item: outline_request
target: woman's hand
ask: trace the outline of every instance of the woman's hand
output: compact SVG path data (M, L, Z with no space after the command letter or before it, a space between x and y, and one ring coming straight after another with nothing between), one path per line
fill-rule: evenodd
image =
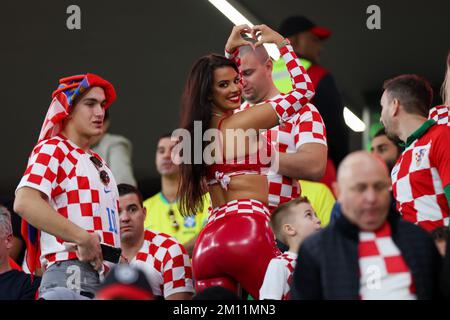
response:
M252 34L252 28L245 24L244 25L234 26L225 46L225 50L229 53L233 53L237 48L241 46L248 45L252 47L255 46L250 42L244 39L241 34L244 33Z
M273 43L280 47L284 40L284 37L280 35L280 34L264 24L260 25L255 25L252 29L252 36L256 39L260 39L253 45L256 47L261 45L265 43Z

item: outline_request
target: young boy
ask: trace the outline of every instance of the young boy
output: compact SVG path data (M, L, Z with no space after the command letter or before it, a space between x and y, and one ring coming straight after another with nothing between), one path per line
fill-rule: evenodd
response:
M270 224L277 238L289 246L289 250L277 257L272 259L268 266L262 286L260 290L260 299L283 300L288 300L289 296L291 279L297 257L297 253L301 244L305 238L321 229L321 223L306 197L301 197L280 205L272 214Z

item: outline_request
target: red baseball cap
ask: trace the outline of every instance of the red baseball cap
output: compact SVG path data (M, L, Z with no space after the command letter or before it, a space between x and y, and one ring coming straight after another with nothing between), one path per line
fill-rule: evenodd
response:
M331 36L332 32L327 28L315 25L312 21L307 18L303 16L293 16L286 19L282 22L280 26L279 31L284 37L288 37L296 34L302 32L309 31L311 32L321 39L326 39Z

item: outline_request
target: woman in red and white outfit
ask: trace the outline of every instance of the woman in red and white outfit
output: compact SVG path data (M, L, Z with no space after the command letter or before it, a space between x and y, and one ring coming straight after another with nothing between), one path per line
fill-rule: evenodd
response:
M247 25L237 26L239 32L234 32L236 39L231 39L237 48L242 45L258 46L264 43L273 43L277 45L290 73L295 90L259 106L234 114L234 110L240 107L242 86L240 80L238 69L234 62L218 55L210 55L200 58L194 65L188 77L182 101L181 127L189 132L191 139L182 139L183 157L188 157L189 162L181 160L181 182L179 192L182 214L189 214L197 211L202 204L202 195L209 191L212 202L212 210L207 224L198 237L194 251L192 263L197 293L211 286L219 285L238 292L240 286L257 299L267 265L279 252L275 245L274 236L269 226L268 193L267 180L264 174L273 163L262 161L261 151L258 130L270 128L289 119L311 100L314 94L313 85L305 70L299 62L289 42L276 32L264 25L256 26L251 29ZM253 45L242 38L240 33L250 33L260 40ZM216 134L213 142L208 145L205 141L212 132ZM213 162L206 158L206 154L212 150ZM200 151L196 149L199 138L203 141ZM238 149L233 144L237 140ZM190 147L190 152L185 152Z

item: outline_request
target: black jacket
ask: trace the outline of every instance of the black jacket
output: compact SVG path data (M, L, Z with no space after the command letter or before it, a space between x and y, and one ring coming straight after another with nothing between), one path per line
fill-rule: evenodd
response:
M360 286L358 249L359 237L359 229L347 219L343 214L338 219L321 231L305 240L299 251L298 258L294 272L292 287L292 299L358 299ZM393 241L402 253L404 259L412 274L418 299L430 299L437 298L439 294L439 276L442 260L430 235L419 227L400 218L398 213L391 211L387 217L391 227Z
M41 277L35 277L33 283L31 280L31 276L21 271L15 270L11 270L0 274L0 300L34 300L41 281Z

